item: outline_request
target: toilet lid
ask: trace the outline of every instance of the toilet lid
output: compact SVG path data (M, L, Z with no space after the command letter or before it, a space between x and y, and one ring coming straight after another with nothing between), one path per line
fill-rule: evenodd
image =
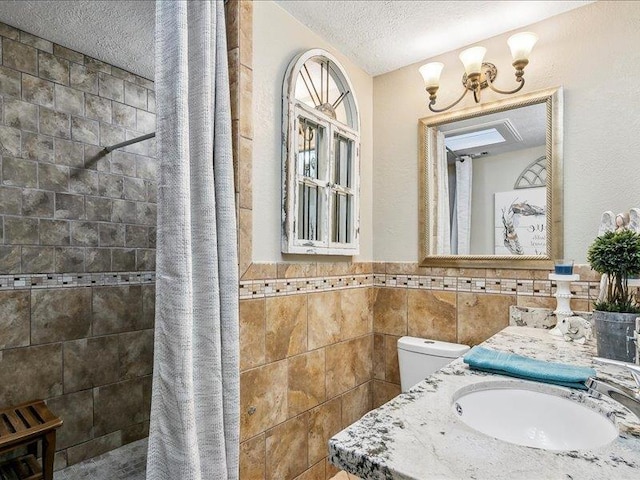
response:
M398 348L402 350L441 357L450 358L456 358L462 355L468 351L470 347L465 345L439 341L415 337L410 337L406 336L399 339L398 342Z

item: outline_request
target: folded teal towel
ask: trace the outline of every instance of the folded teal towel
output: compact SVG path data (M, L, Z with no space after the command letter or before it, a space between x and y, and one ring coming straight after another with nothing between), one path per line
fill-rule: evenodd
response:
M474 369L482 371L510 376L528 380L554 384L571 388L586 390L585 382L588 378L595 377L596 371L591 368L543 361L511 353L497 351L479 346L474 346L464 357L464 362Z

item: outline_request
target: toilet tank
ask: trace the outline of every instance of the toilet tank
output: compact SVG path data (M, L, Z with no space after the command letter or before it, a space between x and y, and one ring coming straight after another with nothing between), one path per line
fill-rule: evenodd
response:
M414 337L403 337L398 340L398 354L402 391L405 392L428 376L435 372L455 359L466 353L470 347L465 345Z

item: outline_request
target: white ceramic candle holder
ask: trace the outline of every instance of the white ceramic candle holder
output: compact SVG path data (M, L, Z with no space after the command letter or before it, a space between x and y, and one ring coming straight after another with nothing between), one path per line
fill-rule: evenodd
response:
M580 280L579 274L564 275L552 273L554 274L549 274L549 279L556 282L557 287L555 297L557 301L557 306L554 312L558 321L565 317L572 316L573 314L570 305L571 299L573 296L570 289L571 282Z

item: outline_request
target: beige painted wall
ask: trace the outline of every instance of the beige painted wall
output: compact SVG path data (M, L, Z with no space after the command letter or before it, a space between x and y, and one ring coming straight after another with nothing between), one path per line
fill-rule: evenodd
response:
M280 252L281 194L281 99L282 85L286 68L294 56L310 48L323 48L335 55L345 68L352 82L360 109L361 127L361 176L360 255L353 260L368 261L373 260L372 217L372 177L373 171L372 138L373 111L372 107L373 89L372 77L356 66L328 43L291 16L274 2L268 1L254 2L253 100L254 121L253 198L253 262L269 262L287 260L318 261L342 259L348 260L353 257L338 257L290 255L283 256Z
M640 204L640 185L637 174L640 155L639 75L640 71L640 3L631 1L600 1L532 25L529 29L540 36L526 71L524 93L560 85L564 85L565 256L584 263L588 246L597 232L601 214L605 210L623 211ZM374 259L378 261L418 261L418 243L417 120L430 114L418 67L427 61L436 60L445 63L439 105L446 105L460 94L460 80L463 70L456 51L374 78L374 172L373 179ZM513 71L505 34L480 43L488 49L486 59L498 67L497 86L507 89L513 85ZM484 101L496 100L503 97L486 90L482 92ZM472 106L474 100L467 98L458 108Z

